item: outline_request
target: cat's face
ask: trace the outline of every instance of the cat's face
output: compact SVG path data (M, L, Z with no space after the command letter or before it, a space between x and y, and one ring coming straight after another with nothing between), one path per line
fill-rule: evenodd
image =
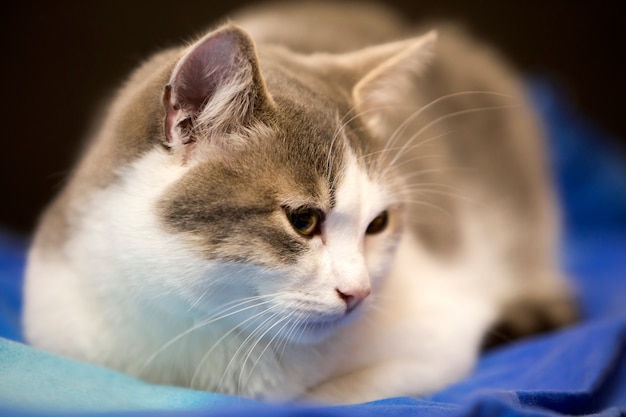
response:
M295 342L312 342L330 334L337 326L354 318L376 295L376 290L392 261L402 225L402 211L397 199L393 172L384 172L372 141L357 122L335 117L336 110L316 106L312 100L305 107L277 96L275 106L282 115L245 147L194 165L183 178L169 188L159 203L163 224L175 234L191 241L211 266L195 291L199 294L209 288L195 308L208 314L240 312L224 320L233 324L246 323L249 330L259 327L270 336L281 333Z
M253 44L244 32L230 26L207 36L189 49L175 67L163 95L166 145L169 149L168 164L185 173L166 188L156 201L160 227L168 232L165 238L190 244L190 260L182 259L178 280L153 268L170 292L181 294L186 304L206 322L231 323L228 327L298 342L314 342L330 334L339 325L352 319L373 299L390 266L401 235L403 220L399 179L387 159L389 145L375 132L380 108L413 69L412 63L419 58L423 45L399 44L336 58L316 57L307 62L278 50L261 72ZM281 60L292 60L283 66ZM193 274L188 265L195 265Z

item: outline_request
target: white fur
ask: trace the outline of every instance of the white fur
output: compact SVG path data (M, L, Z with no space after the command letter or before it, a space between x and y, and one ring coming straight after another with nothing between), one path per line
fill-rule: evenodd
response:
M108 366L157 382L184 385L276 401L302 395L315 400L349 402L370 400L390 395L423 393L435 390L465 374L472 366L481 338L496 309L475 286L484 271L471 262L441 263L426 254L409 234L404 234L396 256L381 257L380 247L390 243L384 233L365 238L365 228L386 207L390 197L364 173L351 154L337 194L337 206L327 217L322 236L312 240L315 253L289 271L263 271L256 267L206 261L188 239L166 232L156 215L155 204L161 194L187 171L161 151L153 151L126 169L121 181L95 193L81 206L80 223L59 256L52 258L37 250L31 252L26 284L27 301L25 315L28 339L44 348ZM376 291L355 311L346 317L344 302L337 296L337 287L346 292L373 286ZM273 295L267 304L234 301L257 294ZM248 323L236 329L236 323Z

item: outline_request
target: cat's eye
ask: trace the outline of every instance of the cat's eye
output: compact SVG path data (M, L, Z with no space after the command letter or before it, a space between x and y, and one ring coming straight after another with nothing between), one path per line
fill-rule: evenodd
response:
M323 219L323 214L320 210L312 208L300 208L295 210L286 210L287 216L291 224L296 231L303 236L307 237L311 237L320 233L321 229L321 223Z
M371 221L366 230L366 234L376 234L380 233L385 230L388 224L389 219L389 215L386 210L381 213L375 218Z

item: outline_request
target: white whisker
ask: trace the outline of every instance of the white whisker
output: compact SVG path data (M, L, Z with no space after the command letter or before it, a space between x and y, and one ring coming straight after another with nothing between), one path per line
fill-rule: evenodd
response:
M144 369L160 354L169 347L187 335L210 324L234 315L257 307L266 304L273 302L270 300L244 307L237 310L226 313L228 311L239 307L245 304L270 297L274 297L280 293L261 296L256 296L247 298L243 301L239 300L237 304L226 309L220 311L220 313L214 315L196 324L175 336L165 343L156 351L146 359L140 367L140 371Z
M460 110L438 117L425 125L409 138L409 140L404 144L403 149L400 150L388 165L387 169L383 172L382 177L395 164L405 149L411 146L412 142L416 139L425 131L434 125L450 118L482 111L497 110L502 110L519 107L518 105L501 105L497 106L489 106ZM423 145L441 137L441 135L422 141L419 145Z
M270 346L275 339L280 335L282 330L289 322L285 323L267 343L257 358L254 362L247 376L242 384L242 381L245 368L245 365L248 361L252 353L258 344L265 336L271 330L282 322L289 319L290 315L284 317L277 321L271 326L262 334L258 337L257 341L249 350L249 352L244 359L242 363L242 367L240 371L239 380L239 385L246 385L247 382L252 375L254 370L261 358Z
M401 199L397 202L402 203L409 205L418 205L428 207L443 213L450 217L453 217L451 213L448 211L437 205L423 201L417 200L405 199Z
M247 336L240 345L231 357L223 372L222 376L218 382L218 387L221 387L228 372L235 362L240 353L248 343L251 339L255 338L258 333L262 332L263 326L267 323L272 321L275 317L279 315L279 312L274 312L267 318L262 322L251 332ZM246 365L242 362L241 366L243 367ZM239 391L239 386L237 388Z
M442 101L453 98L466 95L479 94L492 95L510 98L515 98L513 96L501 93L490 91L471 90L469 91L462 91L441 96L435 99L418 109L404 120L395 130L390 137L385 146L385 148L391 147L404 132L410 123L426 111ZM405 151L401 149L401 153Z
M249 323L273 309L276 306L272 306L250 317L234 326L227 332L219 338L203 356L200 361L196 365L196 369L191 379L190 384L193 387L195 381L200 371L202 365L208 358L213 351L229 336L234 332L239 329L246 328Z

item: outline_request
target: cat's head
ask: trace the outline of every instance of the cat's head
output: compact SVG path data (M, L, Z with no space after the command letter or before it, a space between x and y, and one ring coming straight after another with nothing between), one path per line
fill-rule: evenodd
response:
M350 320L374 297L391 265L403 229L404 215L400 180L390 163L389 148L403 146L400 142L389 144L382 117L403 101L404 86L427 59L434 35L335 56L324 55L302 56L266 45L258 55L253 43L243 30L229 24L201 39L187 49L174 68L163 94L165 137L170 159L186 168L185 175L169 187L159 200L158 208L162 226L175 237L188 241L207 262L206 280L195 290L203 295L194 308L209 311L240 312L237 319L265 324L268 335L281 331L296 341L319 340L340 324Z

